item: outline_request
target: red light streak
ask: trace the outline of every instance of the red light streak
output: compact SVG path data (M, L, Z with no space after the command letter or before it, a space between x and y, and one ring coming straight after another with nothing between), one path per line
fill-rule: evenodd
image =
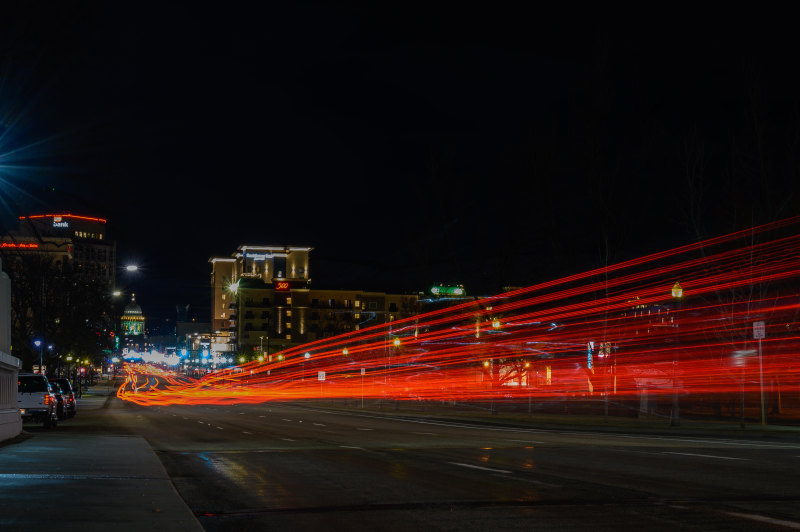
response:
M676 392L689 400L707 396L729 399L760 392L758 356L752 334L752 321L766 321L766 338L762 341L764 381L796 398L800 389L800 233L799 216L498 295L313 342L282 351L283 360L252 362L194 379L151 366L126 364L128 380L118 391L118 397L143 405L260 403L266 401L329 398L365 398L471 401L508 398L613 397L615 401L637 401L643 397L670 397ZM671 287L678 279L685 292L680 306L671 297ZM607 345L602 355L596 346L589 366L587 345ZM156 378L158 386L146 385L148 375ZM318 371L326 372L326 381L317 381Z

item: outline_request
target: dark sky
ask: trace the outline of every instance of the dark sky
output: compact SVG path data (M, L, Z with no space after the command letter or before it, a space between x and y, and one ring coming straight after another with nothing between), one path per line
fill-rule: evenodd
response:
M119 278L136 290L145 312L159 318L174 316L174 305L191 303L200 318L207 313L209 256L231 254L239 244L313 245L311 269L315 287L422 291L435 282L462 282L470 294L492 294L505 285L525 285L770 220L797 214L800 209L800 90L796 59L800 41L786 18L775 15L767 27L744 15L737 21L678 16L673 21L637 13L575 16L504 8L420 7L398 4L334 7L292 2L255 4L55 3L48 9L23 2L0 7L0 194L5 222L19 214L56 210L109 217L121 261L134 260L144 267L136 279Z

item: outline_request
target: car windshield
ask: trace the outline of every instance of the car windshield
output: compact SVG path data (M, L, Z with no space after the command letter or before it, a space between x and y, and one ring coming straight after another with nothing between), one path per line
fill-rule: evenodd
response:
M18 380L18 393L39 393L48 391L46 382L42 377L32 376L20 376Z
M59 383L53 382L51 381L50 383L52 392L57 394L61 394L62 392L62 390L58 384Z

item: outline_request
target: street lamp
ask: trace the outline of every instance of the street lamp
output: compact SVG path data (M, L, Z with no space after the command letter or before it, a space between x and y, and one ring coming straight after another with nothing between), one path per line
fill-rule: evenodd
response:
M672 297L675 303L676 313L674 320L675 336L675 341L673 363L673 402L670 426L680 426L679 411L679 402L677 384L677 371L679 352L679 343L678 324L677 319L680 311L683 292L681 285L676 281L671 290Z
M306 352L303 356L304 356L303 365L303 370L301 378L304 382L305 365L306 361L310 359L311 355L310 356L310 352Z
M138 271L139 268L138 265L130 264L132 265L126 265L125 269L129 272L134 272Z
M34 341L34 345L39 349L40 360L39 369L39 373L43 375L42 366L43 362L42 361L42 341L38 339Z

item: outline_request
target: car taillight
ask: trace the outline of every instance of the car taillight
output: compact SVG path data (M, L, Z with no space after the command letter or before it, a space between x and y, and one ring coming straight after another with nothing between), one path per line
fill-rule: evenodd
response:
M45 405L49 405L51 402L51 396L48 394L46 394L44 398L44 403Z

